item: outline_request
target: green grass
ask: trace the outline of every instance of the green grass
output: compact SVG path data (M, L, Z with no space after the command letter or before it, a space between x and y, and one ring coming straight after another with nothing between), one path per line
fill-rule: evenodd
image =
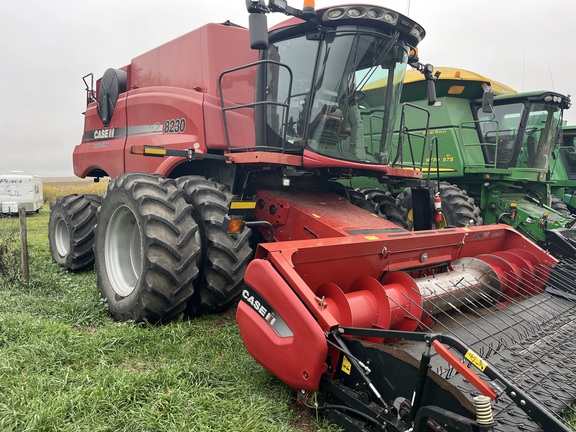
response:
M296 405L294 393L256 363L244 349L234 318L234 309L222 315L211 315L188 321L183 320L160 326L152 326L114 322L99 296L94 272L69 273L51 262L47 234L49 211L45 210L27 218L28 240L31 265L29 284L23 284L14 263L18 262L18 219L0 218L0 244L8 243L8 253L1 259L10 265L10 270L0 277L0 430L5 431L261 431L322 431L337 430Z

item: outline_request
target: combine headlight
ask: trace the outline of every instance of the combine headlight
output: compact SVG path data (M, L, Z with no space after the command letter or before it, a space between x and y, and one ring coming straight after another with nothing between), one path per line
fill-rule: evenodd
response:
M374 8L367 10L367 16L372 19L378 19L381 17L382 11Z
M390 12L386 12L383 16L383 19L387 22L394 24L397 22L398 18L398 16Z
M353 18L357 18L362 16L363 14L364 16L364 10L360 8L353 7L348 10L348 15Z
M423 30L422 28L418 26L414 26L414 27L410 32L411 35L415 37L420 41L422 40L423 36Z
M344 15L344 9L340 8L336 8L328 11L327 16L330 19L337 19Z
M269 0L269 7L280 11L284 11L287 9L288 5L287 0Z
M424 38L425 32L423 28L415 23L410 19L392 10L376 6L362 5L352 5L348 6L339 6L326 10L322 16L322 20L326 22L338 20L348 20L352 19L371 20L378 21L386 25L395 27L403 33L408 34L419 42Z

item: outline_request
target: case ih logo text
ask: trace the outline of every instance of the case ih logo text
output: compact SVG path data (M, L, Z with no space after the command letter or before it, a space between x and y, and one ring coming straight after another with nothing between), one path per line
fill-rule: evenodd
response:
M94 139L110 139L114 137L115 128L110 128L112 129L108 129L96 130L94 132Z
M276 320L275 315L269 312L265 305L263 305L261 301L257 300L249 291L245 289L242 293L243 299L253 307L255 311L257 311L272 327Z

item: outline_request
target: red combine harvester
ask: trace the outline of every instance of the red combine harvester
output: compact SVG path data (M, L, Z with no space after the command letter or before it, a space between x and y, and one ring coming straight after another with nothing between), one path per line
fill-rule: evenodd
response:
M105 71L94 92L88 82L84 137L74 152L74 170L79 177L112 177L104 197L76 195L58 198L52 210L48 229L53 260L73 271L95 266L100 291L115 319L157 322L169 320L184 312L191 315L222 310L239 300L237 320L246 348L260 364L296 391L300 401L350 431L512 431L525 430L568 431L576 389L572 368L576 310L573 262L560 262L508 226L495 225L412 232L406 230L387 188L424 186L420 170L395 167L392 140L404 75L409 64L423 73L433 91L433 67L419 63L414 50L426 33L415 21L383 6L338 5L317 11L309 4L299 11L280 0L247 0L251 31L228 23L207 25L131 60L129 66ZM343 185L356 175L378 178L383 189L357 191ZM281 12L293 17L268 32L266 13ZM379 91L363 94L362 89L377 81Z

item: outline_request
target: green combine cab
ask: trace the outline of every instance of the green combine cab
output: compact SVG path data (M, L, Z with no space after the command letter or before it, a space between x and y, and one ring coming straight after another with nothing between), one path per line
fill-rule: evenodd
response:
M518 93L510 88L473 73L451 68L436 68L440 74L436 83L437 100L433 107L424 99L426 82L408 72L402 95L404 103L397 127L398 141L391 158L398 167L409 167L426 172L431 182L437 182L437 197L422 194L416 189L405 190L397 196L397 201L417 229L427 223L417 220L422 210L441 202L441 217L436 218L436 226L503 223L509 224L556 256L576 258L575 219L558 211L558 199L553 199L550 172L553 149L561 130L563 110L570 108L570 98L550 91Z
M553 195L553 199L552 206L556 209L567 216L571 214L576 214L576 150L575 146L576 142L576 126L563 126L561 141L559 140L560 145L553 151L550 165L551 191Z

